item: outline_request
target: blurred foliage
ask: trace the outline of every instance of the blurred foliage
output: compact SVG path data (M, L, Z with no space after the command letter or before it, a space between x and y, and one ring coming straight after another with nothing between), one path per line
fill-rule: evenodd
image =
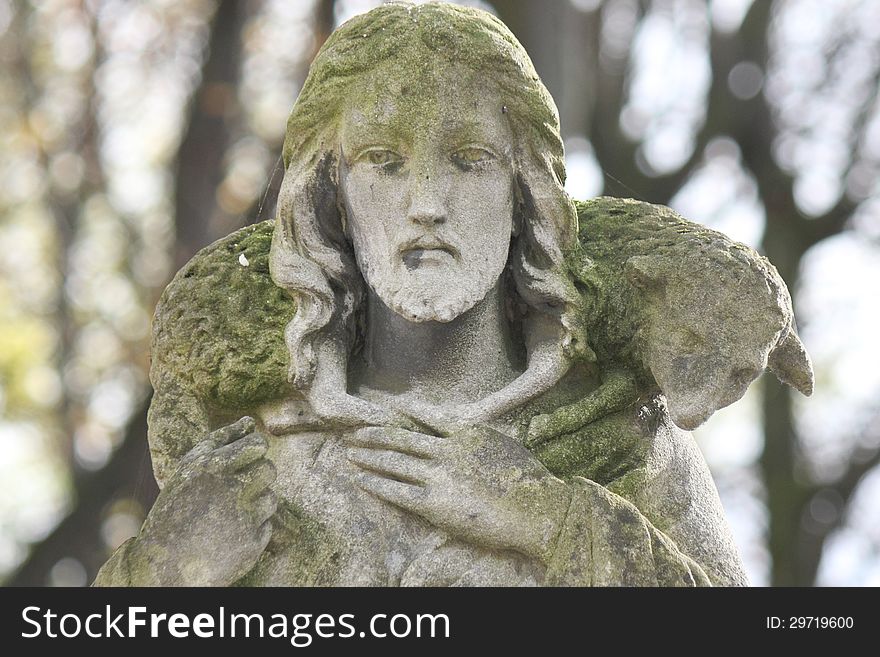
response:
M14 583L85 584L116 545L136 531L156 492L145 447L149 318L163 286L195 250L245 224L271 218L280 177L278 156L286 118L313 55L332 27L379 0L44 0L31 2L0 0L0 508L0 570ZM880 4L871 0L499 0L467 3L495 11L524 43L560 108L569 172L568 190L579 199L603 193L674 205L682 213L764 250L793 288L803 337L815 360L818 384L815 398L801 401L766 379L698 433L754 581L781 584L880 582L878 406L880 348L872 334L880 316L873 286L880 273Z

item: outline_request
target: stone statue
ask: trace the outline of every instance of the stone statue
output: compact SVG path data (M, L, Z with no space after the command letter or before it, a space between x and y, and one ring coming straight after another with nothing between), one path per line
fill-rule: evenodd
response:
M204 249L177 274L160 301L154 320L149 440L160 494L140 532L117 550L96 578L97 585L739 585L747 583L707 467L688 430L737 399L765 368L809 395L813 371L797 335L787 289L771 264L749 249L658 206L606 197L576 204L563 192L564 162L556 109L523 49L503 24L485 12L439 3L415 6L393 3L356 17L332 34L315 60L290 117L284 150L285 173L276 220L245 228Z

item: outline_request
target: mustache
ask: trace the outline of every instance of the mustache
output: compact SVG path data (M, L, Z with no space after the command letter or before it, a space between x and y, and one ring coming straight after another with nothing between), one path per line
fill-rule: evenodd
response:
M460 251L452 242L453 240L433 234L428 234L424 233L404 240L398 248L398 254L402 255L410 251L420 249L435 249L444 251L450 254L454 259L460 259Z

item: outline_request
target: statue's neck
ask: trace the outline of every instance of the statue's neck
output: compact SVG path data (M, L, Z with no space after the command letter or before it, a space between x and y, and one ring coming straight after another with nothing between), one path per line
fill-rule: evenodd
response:
M363 353L351 366L351 382L355 388L363 386L396 394L417 396L432 403L464 403L478 400L504 387L522 372L525 355L513 335L504 307L504 291L500 282L475 307L449 322L410 322L391 310L370 289L367 304L366 333Z

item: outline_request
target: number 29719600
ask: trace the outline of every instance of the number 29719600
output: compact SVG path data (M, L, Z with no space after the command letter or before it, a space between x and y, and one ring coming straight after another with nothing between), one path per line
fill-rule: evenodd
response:
M766 619L766 629L851 629L854 625L853 617L799 616L783 617L773 616L768 616Z

